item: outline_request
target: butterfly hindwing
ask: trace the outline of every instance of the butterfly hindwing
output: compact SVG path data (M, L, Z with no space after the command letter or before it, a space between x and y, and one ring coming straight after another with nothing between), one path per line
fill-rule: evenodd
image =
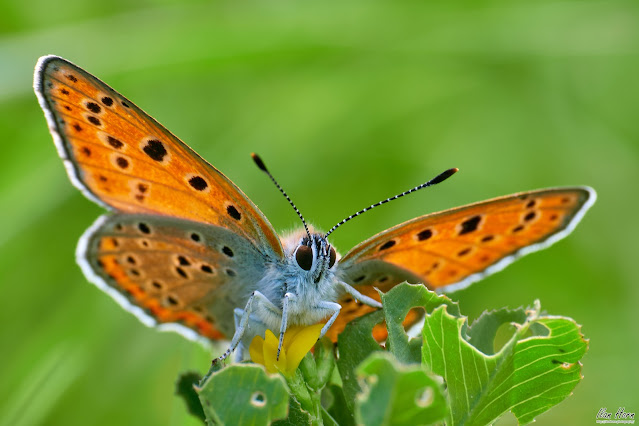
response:
M100 80L64 59L52 55L40 59L36 68L34 86L60 154L64 161L71 180L91 199L118 212L158 214L193 220L227 228L244 237L265 253L279 257L283 255L281 244L270 223L253 203L227 178L142 110Z
M234 333L233 308L244 305L264 272L266 259L249 241L224 228L180 219L151 215L115 214L100 217L81 239L78 248L78 260L88 278L112 296L126 309L133 312L147 325L161 324L163 328L173 328L189 338L196 340L198 335L209 339L230 338Z
M544 248L567 235L577 224L585 212L596 201L593 189L582 187L538 190L502 197L416 218L382 232L356 246L340 260L339 267L341 278L364 294L379 300L375 287L384 292L401 282L423 283L430 288L445 292L455 291L505 267L522 255ZM343 311L331 331L337 334L351 319L373 309L355 302L347 294L340 299Z

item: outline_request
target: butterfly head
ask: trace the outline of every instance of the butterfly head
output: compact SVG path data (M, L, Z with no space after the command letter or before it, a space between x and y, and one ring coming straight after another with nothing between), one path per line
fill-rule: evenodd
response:
M316 285L335 264L337 259L337 254L335 250L329 243L326 237L320 233L311 232L309 235L305 235L299 241L298 245L293 254L296 265L303 271L306 271L310 276Z

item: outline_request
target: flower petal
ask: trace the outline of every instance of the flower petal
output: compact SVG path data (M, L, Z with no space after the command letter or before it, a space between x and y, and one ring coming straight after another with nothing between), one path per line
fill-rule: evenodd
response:
M291 326L287 328L284 335L283 348L288 349L293 341L294 341L298 333L302 331L302 330L307 327L303 326L295 325L297 326Z
M279 371L285 374L289 373L286 371L287 359L286 353L283 349L278 360L277 357L277 350L279 341L271 331L267 329L265 334L264 349L263 351L264 355L265 365L267 372L272 373Z
M320 323L311 326L305 327L297 333L287 349L287 363L286 370L292 372L296 370L299 364L304 357L311 349L315 344L319 338L321 330L324 324Z
M251 343L249 347L249 351L250 357L253 362L258 364L265 365L263 349L264 345L264 339L261 338L261 336L255 336Z

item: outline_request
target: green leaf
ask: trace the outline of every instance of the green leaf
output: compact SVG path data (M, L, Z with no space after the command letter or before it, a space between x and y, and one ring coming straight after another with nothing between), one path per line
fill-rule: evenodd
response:
M343 426L335 420L327 410L322 407L321 409L322 421L324 425L325 426Z
M483 312L477 320L476 319L468 330L468 341L477 349L487 355L491 355L495 353L495 338L500 328L505 324L516 323L520 324L524 323L527 317L525 309L521 308L512 310L507 308L503 308L489 312Z
M326 389L325 387L325 392L330 392L332 398L332 402L328 408L328 412L340 426L355 426L355 420L352 412L347 404L342 388L335 384L330 384Z
M180 375L176 384L176 394L183 399L187 407L188 412L204 422L205 420L205 415L197 393L195 388L201 379L200 374L195 372L188 372Z
M372 336L372 330L374 326L382 322L384 318L382 311L375 311L354 320L348 324L344 330L338 337L338 350L339 356L337 360L337 365L342 381L342 386L343 392L349 411L353 411L355 398L360 389L358 384L355 370L361 361L373 352L382 350L379 344Z
M425 312L430 312L437 307L443 304L448 306L449 312L459 315L459 306L444 295L438 295L421 285L400 284L381 296L388 334L386 346L395 356L398 360L404 363L420 363L422 342L419 338L410 339L403 328L403 322L410 310L416 307L423 308Z
M269 376L262 367L252 364L234 364L212 374L198 391L201 403L208 419L218 424L261 425L269 424L274 420L287 418L289 395L284 380L279 374Z
M339 357L337 361L338 370L342 379L344 396L349 409L353 411L355 398L360 389L356 379L355 370L361 361L373 352L383 350L372 336L372 328L385 320L388 332L387 347L402 363L416 363L421 361L421 339L409 339L403 327L402 323L411 308L420 307L427 311L431 311L436 307L444 304L449 307L450 312L459 312L458 305L450 300L447 296L439 295L429 291L422 285L401 284L393 288L387 293L382 295L383 310L372 313L352 321L338 337L338 345Z
M358 369L358 373L367 385L362 394L358 396L356 403L356 416L358 423L369 425L402 425L431 424L443 420L447 413L447 403L440 384L419 365L402 366L391 354L381 352L373 354L362 363Z
M534 307L527 312L527 317L517 325L517 330L508 342L495 355L487 355L470 344L462 335L466 319L449 315L446 305L436 309L431 315L427 315L423 332L424 344L422 354L423 363L446 380L451 409L446 422L449 426L461 424L472 425L482 425L492 423L504 413L510 410L521 424L532 422L536 416L544 412L567 397L581 379L581 365L579 361L587 351L587 343L580 332L580 328L571 318L544 316L539 316L540 304L536 302ZM488 332L493 332L508 318L514 318L520 314L500 311L490 313L480 322L477 330L470 329L468 334L487 348Z
M291 396L289 400L289 411L287 419L278 420L272 423L273 426L288 426L307 425L311 424L312 418L309 412L302 408L299 402L295 398Z

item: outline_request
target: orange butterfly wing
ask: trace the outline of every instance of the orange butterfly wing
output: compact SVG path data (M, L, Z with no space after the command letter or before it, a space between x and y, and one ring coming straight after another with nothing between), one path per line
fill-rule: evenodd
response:
M73 64L59 57L48 56L39 59L34 78L34 87L49 124L50 129L72 182L89 198L98 203L121 212L157 214L187 219L227 228L251 241L257 248L268 247L279 257L283 256L282 244L267 219L239 188L166 129L128 100L101 81Z
M379 300L376 287L384 292L401 282L423 283L430 288L445 292L458 290L490 274L500 270L521 256L546 247L569 234L596 199L595 191L586 187L576 187L539 190L506 196L416 218L382 232L356 246L339 261L340 278L364 294ZM371 312L373 308L357 303L346 295L340 300L343 310L329 333L335 336L355 317Z

